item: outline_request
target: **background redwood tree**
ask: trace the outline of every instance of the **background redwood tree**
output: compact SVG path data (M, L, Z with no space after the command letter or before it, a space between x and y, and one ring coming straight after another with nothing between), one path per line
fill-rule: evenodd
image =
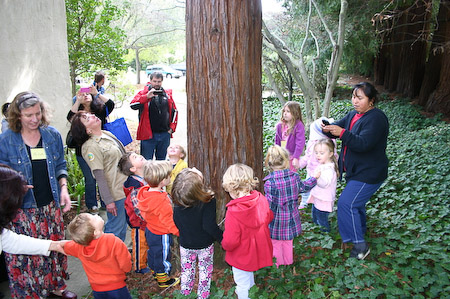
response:
M222 220L225 214L225 206L229 199L221 187L222 176L228 166L238 162L246 164L255 169L255 177L262 178L263 155L262 134L261 69L262 36L261 31L262 13L260 0L209 1L199 0L187 0L186 6L187 79L186 83L188 116L188 141L189 163L191 167L195 167L203 172L205 180L216 193L218 220Z

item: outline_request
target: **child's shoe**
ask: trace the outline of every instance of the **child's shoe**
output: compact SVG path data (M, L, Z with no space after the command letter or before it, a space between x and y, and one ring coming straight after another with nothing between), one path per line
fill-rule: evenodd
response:
M159 287L164 288L165 288L177 285L180 281L180 278L170 278L167 273L158 273L157 272L156 277Z
M370 249L367 243L365 242L363 243L361 243L355 244L350 253L350 258L356 258L359 260L364 260L370 252Z

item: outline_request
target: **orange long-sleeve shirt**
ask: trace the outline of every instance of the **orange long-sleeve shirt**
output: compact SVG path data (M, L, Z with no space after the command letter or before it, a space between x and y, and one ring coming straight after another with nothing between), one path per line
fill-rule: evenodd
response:
M139 201L138 208L141 212L141 214L147 223L147 228L153 233L158 235L173 234L179 237L179 232L173 220L173 210L171 201L166 192L160 191L149 191L150 186L143 186L139 191L137 196Z
M131 261L131 256L125 244L118 238L114 234L106 233L101 235L98 239L94 239L88 246L81 245L73 241L67 242L64 247L66 254L79 258L85 271L92 288L95 291L101 292L115 290L126 286L125 279L127 278L125 273L130 271L132 266Z

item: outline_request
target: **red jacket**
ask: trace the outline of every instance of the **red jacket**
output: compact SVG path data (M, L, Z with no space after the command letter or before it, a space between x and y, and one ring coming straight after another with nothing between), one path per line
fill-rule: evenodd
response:
M126 286L125 281L126 277L125 273L131 271L131 256L126 245L118 238L112 234L108 233L103 233L98 239L94 239L87 247L71 241L67 242L64 246L64 250L66 254L79 258L82 264L92 288L95 291L101 292L115 290Z
M139 109L140 113L140 116L137 133L137 140L143 140L152 139L153 135L151 128L149 114L149 106L148 104L151 99L148 99L147 96L149 85L146 85L143 90L139 91L131 102L130 105L132 109ZM177 109L172 97L172 89L168 89L164 90L168 97L169 113L170 122L169 126L174 133L177 126L178 116Z
M179 236L179 232L173 220L173 212L172 203L166 192L160 191L149 191L150 186L142 186L138 192L138 207L144 219L147 223L147 227L152 233L157 235L172 234Z
M267 199L258 191L252 191L250 195L232 200L227 205L227 209L225 223L225 229L223 234L222 247L226 251L225 258L226 262L232 266L245 271L255 271L261 268L272 265L273 249L268 225L273 220L273 214L269 206Z

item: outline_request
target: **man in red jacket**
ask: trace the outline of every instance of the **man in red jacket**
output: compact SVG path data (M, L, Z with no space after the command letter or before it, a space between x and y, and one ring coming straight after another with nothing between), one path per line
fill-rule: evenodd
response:
M162 73L156 72L150 75L150 81L143 90L138 93L131 102L130 107L135 110L139 110L139 123L137 133L137 139L141 141L140 154L148 160L153 160L154 154L157 160L165 160L172 133L176 130L178 116L176 106L172 97L172 90L163 90L162 85L163 77Z

